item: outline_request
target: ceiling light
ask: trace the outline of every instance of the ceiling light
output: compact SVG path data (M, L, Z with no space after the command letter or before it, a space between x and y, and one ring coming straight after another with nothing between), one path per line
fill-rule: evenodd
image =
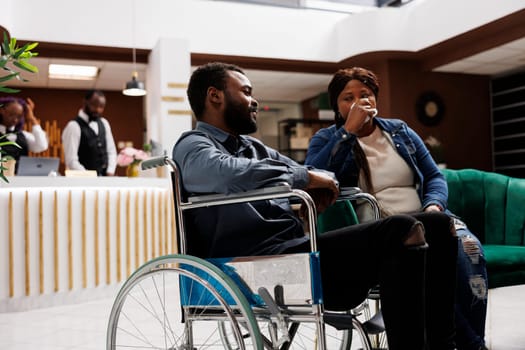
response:
M138 73L136 67L136 59L135 36L135 11L136 3L137 2L133 1L132 16L132 33L133 47L132 51L133 61L133 70L132 79L126 83L125 87L122 92L125 96L143 96L147 93L143 82L138 80Z
M59 79L82 80L92 80L97 77L99 72L99 68L95 66L69 65L57 64L50 64L48 68L48 77L52 79Z
M126 84L125 89L121 92L125 95L130 96L143 96L147 93L144 87L144 83L141 81L137 80L138 75L139 74L135 71L132 76L132 80L128 81Z

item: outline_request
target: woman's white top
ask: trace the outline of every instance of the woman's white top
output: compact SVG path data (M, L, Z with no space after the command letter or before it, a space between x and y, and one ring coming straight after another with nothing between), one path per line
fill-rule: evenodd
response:
M362 171L358 184L363 190L372 194L376 197L383 212L387 215L420 211L422 206L420 199L416 190L414 173L396 150L388 134L384 133L380 128L376 127L374 131L368 136L359 138L358 140L367 158L370 167L373 189L366 188Z

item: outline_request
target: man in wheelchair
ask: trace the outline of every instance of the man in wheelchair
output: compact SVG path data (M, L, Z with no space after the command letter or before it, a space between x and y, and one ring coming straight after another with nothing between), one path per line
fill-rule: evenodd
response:
M422 224L412 216L396 215L375 222L347 227L322 234L317 241L320 258L324 305L329 310L349 310L358 305L366 298L369 289L379 284L383 315L390 349L454 349L454 305L457 241L452 223L446 214L437 213L432 215L433 224L425 227L450 235L431 235L437 237L431 244L434 254L426 256L425 251L427 245ZM293 188L304 189L313 196L319 213L335 202L339 192L337 180L331 173L303 166L269 148L256 139L245 135L255 132L258 103L252 95L251 83L240 68L234 65L221 63L209 63L198 68L191 76L187 92L190 104L197 120L196 128L182 135L173 149L173 158L180 169L184 191L189 195L219 193L234 193L287 183ZM272 200L195 209L186 213L189 253L205 258L310 252L309 238L304 234L303 225L291 209L289 200Z

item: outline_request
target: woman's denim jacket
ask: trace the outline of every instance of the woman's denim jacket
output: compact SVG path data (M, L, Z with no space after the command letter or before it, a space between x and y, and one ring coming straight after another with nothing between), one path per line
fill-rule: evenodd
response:
M424 209L431 204L438 204L442 209L447 209L448 188L444 177L437 166L421 138L404 122L398 119L387 119L376 117L373 122L382 130L389 134L395 148L413 171L416 177L416 187ZM310 142L305 162L308 165L334 172L342 187L357 186L358 182L359 170L354 160L353 146L357 140L357 136L349 133L342 127L338 128L334 125L320 130L315 134Z

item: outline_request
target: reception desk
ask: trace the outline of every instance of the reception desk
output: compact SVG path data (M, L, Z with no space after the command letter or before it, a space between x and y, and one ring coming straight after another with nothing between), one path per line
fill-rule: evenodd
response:
M169 178L129 178L121 177L87 178L44 177L11 177L8 183L0 183L0 312L20 310L69 302L73 300L91 298L97 295L113 295L115 289L139 266L151 258L177 251L171 185Z

